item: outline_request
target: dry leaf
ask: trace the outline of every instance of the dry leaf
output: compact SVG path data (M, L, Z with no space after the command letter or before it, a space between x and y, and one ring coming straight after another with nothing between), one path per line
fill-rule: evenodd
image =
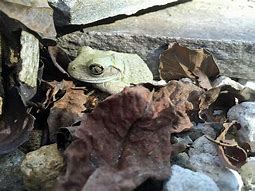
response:
M53 63L58 70L62 73L69 77L69 74L67 72L67 68L68 64L70 61L69 57L67 55L63 49L61 47L57 46L49 46L48 49L49 54Z
M157 102L153 100L153 93L142 87L125 88L121 93L111 96L99 104L87 118L80 126L76 128L75 135L78 138L66 149L67 164L66 175L59 177L57 189L62 191L67 190L97 190L132 190L150 177L154 177L158 179L166 178L169 174L170 156L171 151L170 146L170 125L165 125L166 121L171 122L172 118L163 120L159 120L161 113L169 104L162 104L169 99L165 98ZM105 176L96 176L102 172ZM172 107L168 110L175 110Z
M56 190L84 190L108 191L117 190L133 190L149 178L162 180L169 176L170 159L171 153L177 152L180 148L170 146L170 137L171 133L177 133L193 127L188 115L199 110L200 97L205 91L190 83L185 83L176 81L172 81L157 91L150 91L142 86L128 87L118 94L112 95L98 105L91 113L86 115L80 126L65 129L60 135L69 141L74 137L76 139L66 148L65 153L67 164L65 174L59 177ZM72 134L71 138L64 137L65 131ZM59 146L66 146L62 139Z
M74 89L74 85L72 81L63 81L61 82L52 82L51 84L59 87L55 89L57 89L65 92L63 96L59 100L55 101L53 106L50 110L49 116L47 120L48 126L49 126L50 140L53 142L55 142L56 133L60 127L64 127L69 126L78 121L80 121L83 116L85 109L86 109L84 105L88 100L89 102L89 96L88 96L84 94L84 90L78 89Z
M198 119L198 111L200 111L199 104L200 106L200 97L204 94L204 90L198 87L191 83L172 80L164 87L159 90L159 91L154 94L158 95L156 94L163 96L163 95L169 97L171 101L170 103L175 107L177 113L175 115L179 116L181 120L178 120L179 124L172 124L173 129L176 129L175 133L178 133L178 131L182 131L186 129L189 129L192 125L190 121L194 121L194 120ZM181 124L182 122L183 126Z
M246 145L248 144L244 143L241 144L237 142L238 139L236 131L241 127L237 126L237 122L235 121L234 121L230 123L224 123L223 125L223 129L219 136L218 136L215 141L208 137L207 138L218 145L218 152L219 156L223 161L226 167L231 168L235 170L240 170L241 166L245 164L247 159L247 151L239 145ZM234 129L234 134L231 130L233 131Z
M211 88L211 89L205 92L200 98L200 102L199 106L200 110L198 113L200 119L207 122L214 122L216 121L216 117L213 114L212 108L208 108L213 104L214 104L220 94L220 88Z
M19 146L28 140L28 137L29 133L33 128L34 121L34 117L32 115L28 114L24 105L20 97L16 88L13 88L9 90L8 89L5 99L6 102L3 114L1 117L0 126L0 154L4 154L10 152L14 150Z
M177 42L171 47L163 52L160 57L160 63L159 70L161 79L169 81L175 79L179 79L187 77L197 82L198 82L199 86L205 89L210 89L211 87L210 78L215 78L219 74L219 70L211 54L207 50L203 49L189 49L183 46L180 46Z

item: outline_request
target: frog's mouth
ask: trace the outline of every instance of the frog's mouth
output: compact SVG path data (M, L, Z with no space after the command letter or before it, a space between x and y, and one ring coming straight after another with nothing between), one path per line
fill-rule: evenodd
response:
M78 80L89 83L103 83L111 81L120 79L121 77L121 71L115 67L114 66L110 66L106 68L104 68L100 65L95 64L92 64L87 68L87 72L82 76L80 76Z

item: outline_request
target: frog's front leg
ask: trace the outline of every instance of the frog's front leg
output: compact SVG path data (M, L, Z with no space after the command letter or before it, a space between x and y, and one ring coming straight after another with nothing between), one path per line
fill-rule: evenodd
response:
M95 87L105 92L107 92L111 94L115 94L120 92L121 91L127 86L129 86L129 84L119 81L110 81L112 82L108 82L102 83L94 84L94 88Z

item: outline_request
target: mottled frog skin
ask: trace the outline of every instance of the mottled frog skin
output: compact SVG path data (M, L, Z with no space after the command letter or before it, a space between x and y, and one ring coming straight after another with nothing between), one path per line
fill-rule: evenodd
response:
M146 64L138 55L134 54L121 53L113 51L105 51L93 49L87 46L82 47L80 52L76 59L71 62L68 67L68 73L74 78L80 81L91 83L97 88L108 93L113 94L120 92L124 87L133 84L144 83L153 81L153 76L151 72Z

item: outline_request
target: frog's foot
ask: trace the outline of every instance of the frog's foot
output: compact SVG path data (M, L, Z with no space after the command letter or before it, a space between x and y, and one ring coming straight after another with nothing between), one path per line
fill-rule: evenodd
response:
M154 80L151 82L150 82L152 85L157 86L164 86L168 83L164 80L156 81Z
M101 90L102 91L106 92L110 94L115 94L120 92L127 86L128 86L130 85L119 81L110 81L112 82L108 82L102 83L94 84L94 88L95 87Z
M102 83L94 84L94 88L95 87L101 90L102 91L106 92L110 94L115 94L120 92L126 87L131 85L123 82L117 81L110 81L112 82L108 82ZM153 81L149 82L153 85L158 86L163 86L167 84L164 80L159 80L161 81Z

